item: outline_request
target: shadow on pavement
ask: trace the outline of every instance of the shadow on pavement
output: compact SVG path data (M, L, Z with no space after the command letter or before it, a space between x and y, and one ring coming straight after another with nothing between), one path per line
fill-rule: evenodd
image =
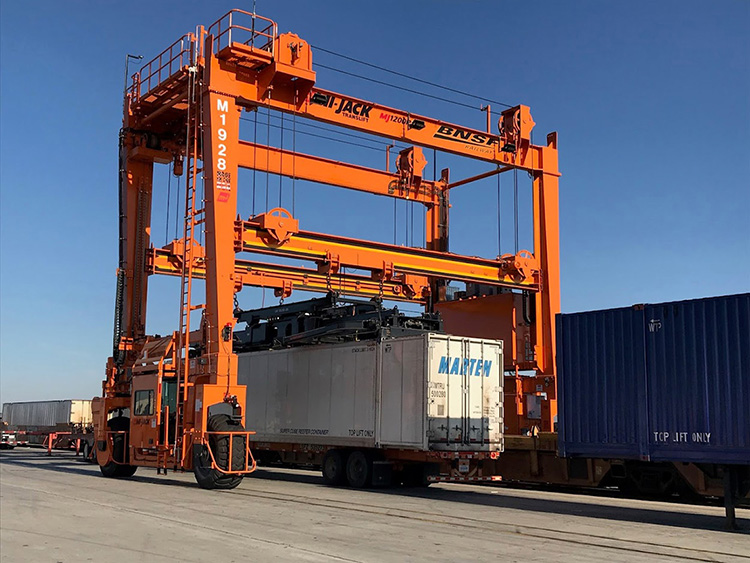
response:
M612 502L612 495L585 495L592 500L585 502L570 501L556 498L561 494L571 495L569 491L548 491L525 488L534 493L548 495L540 498L513 495L514 488L486 486L479 490L466 488L456 485L449 489L433 487L424 488L397 487L385 489L371 489L363 491L378 497L398 496L478 505L515 510L627 522L633 522L692 529L725 531L725 521L723 512L715 515L691 513L680 510L671 511L669 507L652 508L623 506L621 502ZM275 471L259 469L248 479L265 479L275 481L305 483L325 487L321 475L280 468ZM737 518L742 528L741 533L750 535L750 520ZM691 506L683 503L674 503L675 508ZM742 516L741 508L738 517Z
M372 489L359 491L379 498L396 497L408 497L428 500L470 504L514 510L626 522L632 522L692 529L715 530L724 530L724 514L710 515L667 510L660 508L628 507L604 497L592 498L588 503L557 499L558 493L543 491L533 492L548 495L542 498L532 498L514 495L510 489L497 487L486 487L481 490L457 486L449 488L418 488L396 487L388 489ZM22 466L41 470L100 477L97 465L87 463L65 452L56 453L48 457L44 451L11 451L0 454L0 465ZM326 488L319 474L279 468L260 468L244 482L249 484L256 479L285 482L303 483ZM196 488L197 483L154 476L136 474L127 480L163 485ZM742 518L744 510L739 508L738 521L743 529L740 533L750 535L748 520Z
M41 450L35 451L19 451L15 450L11 452L4 452L0 456L0 465L18 466L32 468L34 469L102 478L98 465L86 462L79 457L75 457L68 452L53 452L51 457ZM130 481L182 487L198 488L198 484L192 481L187 482L169 479L169 475L165 476L158 476L140 475L136 474L126 479ZM146 467L147 471L151 469Z

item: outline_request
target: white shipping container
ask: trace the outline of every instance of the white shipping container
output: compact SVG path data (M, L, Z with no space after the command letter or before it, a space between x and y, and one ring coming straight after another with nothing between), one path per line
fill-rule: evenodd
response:
M91 400L61 400L57 401L43 401L8 403L3 404L3 420L8 423L10 427L25 429L29 427L49 428L74 424L88 425L92 423Z
M311 346L239 354L239 383L247 386L246 428L255 432L254 441L313 444L349 447L405 448L419 450L480 451L503 451L502 342L435 334L426 334L386 340Z

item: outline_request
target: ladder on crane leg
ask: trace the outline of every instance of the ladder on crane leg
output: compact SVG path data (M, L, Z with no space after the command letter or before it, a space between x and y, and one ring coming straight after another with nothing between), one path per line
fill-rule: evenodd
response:
M196 209L196 186L199 174L197 145L201 129L198 114L191 121L188 115L188 131L192 130L192 135L188 135L189 141L188 145L185 199L185 211L183 241L183 254L181 278L181 305L178 337L179 341L176 356L178 362L177 377L177 408L175 442L175 457L180 459L180 464L184 466L185 445L184 440L185 420L185 405L189 386L191 314L194 310L204 308L204 305L192 305L192 289L195 261L193 253L197 246L195 237L196 227L206 220L198 217L204 214L205 208Z

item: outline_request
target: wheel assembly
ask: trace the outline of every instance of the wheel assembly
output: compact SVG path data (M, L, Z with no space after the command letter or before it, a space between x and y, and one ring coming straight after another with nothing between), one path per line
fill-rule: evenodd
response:
M333 449L327 451L323 459L322 468L323 479L326 485L337 486L343 485L347 480L347 457L344 451Z
M211 454L206 446L200 445L194 445L193 464L194 475L199 486L205 489L232 489L238 486L243 479L243 475L228 475L217 469L212 468ZM217 435L209 435L209 444L216 463L222 470L242 471L245 467L247 446L245 437L241 436ZM240 422L232 419L229 415L222 414L209 417L207 425L208 432L240 432L245 430ZM232 438L232 458L230 467L229 452L229 442Z
M84 440L81 446L80 452L82 457L82 460L88 463L95 463L96 459L95 451L93 445L89 442Z
M346 474L349 485L355 488L362 488L370 486L372 473L372 460L370 455L358 450L351 453L348 458L346 466Z
M128 443L127 434L112 434L112 459L106 465L100 465L101 472L105 477L114 478L124 478L132 476L136 471L138 467L127 464L129 460ZM108 431L117 432L128 432L130 428L130 419L127 417L120 416L110 419L107 423Z

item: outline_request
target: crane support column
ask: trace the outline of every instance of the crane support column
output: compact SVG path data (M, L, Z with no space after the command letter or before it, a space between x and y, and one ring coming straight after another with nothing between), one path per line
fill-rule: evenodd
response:
M235 321L233 297L235 290L235 239L234 222L237 211L237 156L239 133L239 109L236 105L234 97L221 93L222 72L217 59L210 53L213 37L209 36L206 41L206 84L210 85L203 95L203 158L205 185L206 215L206 292L207 350L210 365L216 367L211 376L211 383L225 383L236 380L237 358L232 351L232 333Z
M541 400L541 431L554 432L554 420L557 413L557 407L555 371L555 314L560 311L560 291L559 287L560 273L559 242L559 181L558 174L549 174L547 170L557 171L557 133L550 133L547 138L549 150L543 150L545 171L534 173L533 190L535 256L539 259L542 291L535 294L536 327L536 354L538 369L534 389L526 389L527 393L540 394L545 400Z
M147 276L145 270L146 251L150 243L150 227L153 171L153 161L135 160L129 153L126 157L123 173L123 193L119 196L124 200L122 209L121 226L127 233L127 240L132 240L136 243L123 249L124 263L120 266L125 272L125 302L131 305L123 311L122 324L122 336L135 340L145 335L145 321L147 297Z
M537 345L542 347L541 353L536 354L540 374L554 374L555 324L554 314L560 311L560 294L559 287L560 269L559 246L559 180L557 174L548 173L547 170L557 170L557 134L553 133L548 136L549 147L555 150L544 151L545 171L534 173L533 188L534 236L535 244L535 255L539 262L541 270L541 283L543 290L536 294L536 312L543 317L536 323L537 333ZM554 158L554 162L546 161Z

